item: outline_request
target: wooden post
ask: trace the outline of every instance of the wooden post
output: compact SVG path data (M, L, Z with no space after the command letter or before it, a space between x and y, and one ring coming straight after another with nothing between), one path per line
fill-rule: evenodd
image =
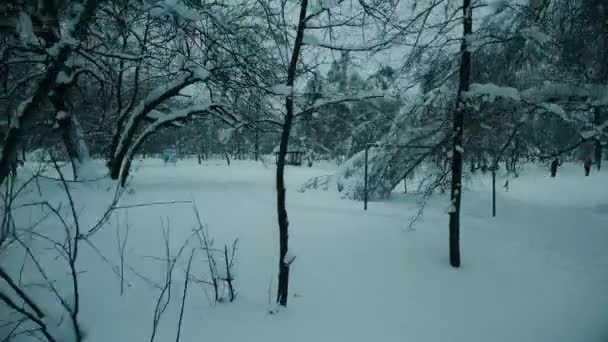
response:
M254 152L255 154L255 161L258 161L259 159L259 135L257 125L255 128L255 148Z
M492 217L496 217L496 168L494 167L492 171Z
M595 161L597 169L597 171L601 171L602 153L603 155L602 149L601 138L599 135L595 137ZM594 116L594 123L596 127L600 126L601 124L601 117L600 108L596 106Z
M369 145L366 145L365 149L365 153L364 180L364 210L367 210L368 202L368 157Z

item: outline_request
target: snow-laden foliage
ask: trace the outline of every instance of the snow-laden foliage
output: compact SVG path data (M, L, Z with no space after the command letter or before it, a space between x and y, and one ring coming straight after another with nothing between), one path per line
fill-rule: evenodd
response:
M441 121L434 121L438 118L433 116L431 111L425 109L424 103L435 104L443 98L429 98L432 94L422 96L415 92L407 97L408 105L402 108L382 138L371 142L341 165L336 174L338 190L343 192L344 196L353 199L362 200L365 194L365 147L368 151L368 178L367 195L369 199L379 199L388 197L394 188L406 177L414 172L425 160L429 159L441 149L443 142L444 127Z

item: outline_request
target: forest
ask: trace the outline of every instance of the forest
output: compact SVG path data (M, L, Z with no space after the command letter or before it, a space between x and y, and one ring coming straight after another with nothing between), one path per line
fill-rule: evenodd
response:
M608 157L608 4L602 0L5 0L0 5L0 190L2 197L0 232L0 340L7 341L81 342L86 341L305 340L454 341L604 341L608 336L608 296L599 289L608 282L608 254L600 244L608 237L608 194L602 161ZM543 309L520 318L519 333L502 331L530 299ZM493 306L493 278L507 294ZM511 282L531 276L529 287ZM407 323L391 323L402 314ZM540 299L532 292L548 290Z

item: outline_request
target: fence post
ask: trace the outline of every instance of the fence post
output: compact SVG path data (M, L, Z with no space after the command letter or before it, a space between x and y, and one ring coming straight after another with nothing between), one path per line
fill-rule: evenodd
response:
M494 167L492 170L492 217L496 217L496 170Z
M365 153L364 180L364 210L367 210L368 202L368 156L369 144L366 144L365 149Z

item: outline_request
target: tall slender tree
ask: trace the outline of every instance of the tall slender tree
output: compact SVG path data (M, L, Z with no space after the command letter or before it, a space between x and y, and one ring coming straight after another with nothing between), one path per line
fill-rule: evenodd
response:
M460 251L460 215L462 191L463 147L464 119L466 108L463 94L469 90L471 67L471 53L469 49L469 40L472 35L472 6L470 0L463 0L463 37L461 46L460 78L457 99L457 105L453 119L453 136L451 177L451 199L452 205L449 216L449 231L450 265L456 268L460 267L461 262Z
M290 134L294 115L294 107L293 88L295 81L298 61L303 43L304 34L308 1L302 0L300 7L300 11L298 25L287 76L286 86L292 90L292 94L287 96L285 102L286 112L280 142L276 173L277 201L280 246L279 261L279 269L277 301L281 306L286 306L288 297L288 288L290 265L291 260L286 260L288 249L288 232L289 224L286 207L285 185L284 178L285 163Z

